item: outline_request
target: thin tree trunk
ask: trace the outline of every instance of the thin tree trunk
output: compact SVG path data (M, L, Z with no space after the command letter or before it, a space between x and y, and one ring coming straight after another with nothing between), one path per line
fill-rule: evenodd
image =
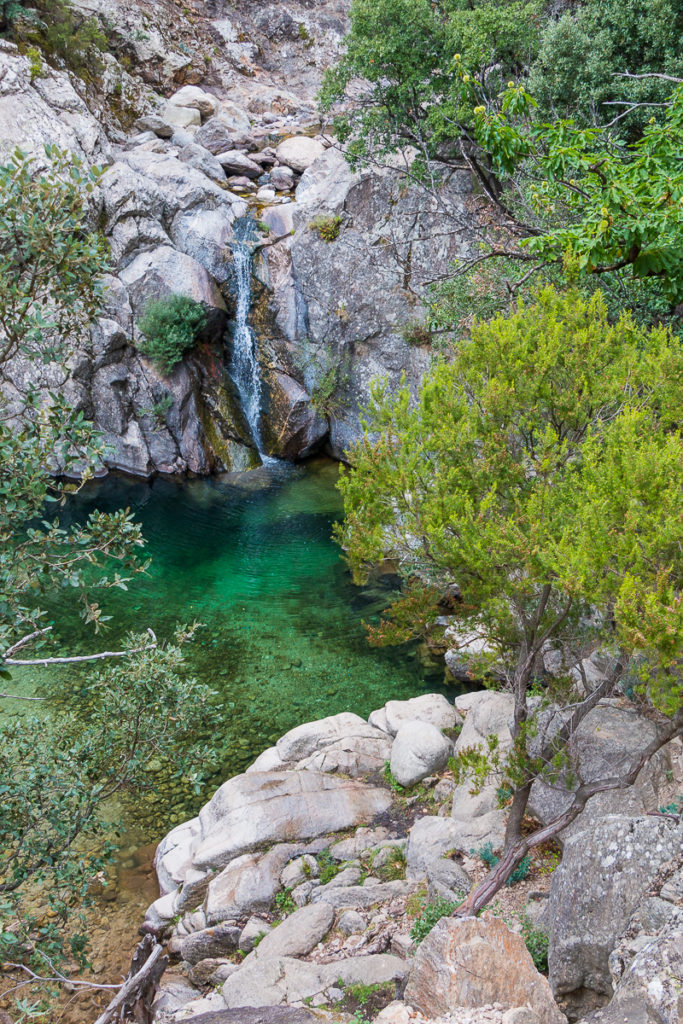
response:
M623 776L611 777L582 784L574 793L571 805L557 818L524 837L521 832L521 823L528 801L531 783L529 783L515 794L507 827L505 845L501 858L482 882L474 888L467 898L454 912L455 917L473 916L479 913L504 885L515 869L531 849L555 837L581 814L590 798L598 793L628 788L633 785L645 764L669 741L683 735L683 707L660 730L658 734L645 749L631 770Z

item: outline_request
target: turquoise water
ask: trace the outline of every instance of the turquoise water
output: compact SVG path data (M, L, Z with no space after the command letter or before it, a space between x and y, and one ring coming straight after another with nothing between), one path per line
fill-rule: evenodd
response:
M443 689L443 666L421 659L417 645L385 650L369 647L363 620L373 621L387 604L395 580L383 578L370 587L355 587L331 533L333 524L341 515L341 499L336 489L337 465L322 459L301 466L282 464L217 479L176 482L163 479L146 482L111 476L86 488L65 510L65 521L81 519L91 511L129 507L142 526L152 564L146 576L133 581L127 594L105 594L101 604L115 619L103 642L108 648L130 628L152 627L160 638L171 635L175 623L198 620L206 626L187 649L191 670L219 692L224 714L219 740L222 779L241 770L288 729L300 723L349 709L364 716L390 699ZM103 641L79 622L75 606L62 599L50 608L56 631L70 652L97 649Z

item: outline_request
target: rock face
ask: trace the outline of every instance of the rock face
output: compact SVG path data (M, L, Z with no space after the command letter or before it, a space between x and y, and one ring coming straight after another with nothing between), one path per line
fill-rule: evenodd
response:
M324 447L339 458L360 434L359 408L368 400L370 382L380 374L396 385L404 371L413 390L429 362L429 350L407 343L403 335L429 282L469 247L468 178L453 176L444 187L459 219L452 235L425 241L442 214L395 171L354 175L329 140L315 135L315 98L323 70L334 62L348 20L348 0L294 0L286 6L265 2L226 8L222 2L200 3L192 17L179 19L173 0L136 4L129 0L72 0L79 10L102 21L113 51L102 55L103 74L86 88L67 73L48 68L32 80L30 62L7 42L0 49L0 152L19 146L41 155L46 142L74 151L87 165L107 167L93 203L93 224L101 227L112 249L111 291L105 314L79 349L67 391L71 403L96 422L111 452L106 465L147 477L155 472L204 474L249 468L260 463L231 378L232 342L225 326L235 313L235 279L230 251L234 221L249 211L243 196L259 192L252 214L272 229L255 259L252 322L257 331L263 395L263 441L268 454L295 461ZM142 304L176 291L207 301L215 315L196 350L167 378L136 353ZM12 370L16 386L47 387L50 374L18 362ZM338 760L352 764L354 751Z
M575 772L586 782L630 770L642 751L655 737L655 725L639 715L633 706L604 703L592 710L583 721L572 738L568 751ZM667 802L665 795L670 778L682 783L681 770L680 741L676 740L662 749L641 771L635 784L624 791L613 791L593 796L578 820L563 833L563 842L570 835L609 814L637 816L657 809L660 804ZM535 781L530 797L529 811L544 824L560 815L570 803L572 796Z
M193 844L192 861L199 868L220 868L233 858L267 843L294 838L305 838L339 830L372 818L388 807L390 801L386 791L313 772L283 772L239 776L223 784L199 815L201 835Z
M406 1002L431 1018L443 1017L454 1007L476 1007L493 1003L501 1004L505 1008L528 1006L537 1013L543 1024L561 1024L566 1020L554 1001L547 980L537 971L521 937L513 932L499 919L470 919L457 920L443 918L421 943L412 968L405 994Z
M683 909L677 908L657 933L642 945L630 964L617 981L614 995L609 1005L601 1014L600 1020L607 1024L617 1024L642 1022L646 1024L678 1024L683 1018Z
M489 842L496 848L501 846L504 838L505 812L500 808L497 793L497 785L494 780L488 780L478 793L471 793L472 785L468 782L462 783L453 791L452 818L456 826L453 837L453 845L466 853ZM497 735L500 749L505 750L511 743L509 724L513 711L513 700L511 695L489 691L468 695L468 709L463 727L455 743L455 752L485 744L487 735Z
M445 768L453 747L436 726L424 722L414 721L401 726L392 744L390 765L392 774L402 786L412 786L428 776Z
M609 958L632 913L640 903L662 866L680 853L683 836L683 826L662 818L607 816L588 832L577 832L565 844L562 862L553 874L550 896L549 919L551 923L549 957L549 978L554 994L567 1007L573 1018L608 1001L612 994Z

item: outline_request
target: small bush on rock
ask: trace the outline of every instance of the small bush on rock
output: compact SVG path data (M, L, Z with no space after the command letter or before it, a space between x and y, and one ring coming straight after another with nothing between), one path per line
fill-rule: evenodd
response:
M539 972L547 974L548 970L548 960L549 938L548 934L541 929L537 928L526 914L522 914L520 918L522 929L522 936L536 968Z
M138 345L139 350L146 355L165 373L169 373L181 360L186 351L192 348L199 334L206 327L207 315L203 306L191 298L181 295L173 295L149 304L140 323L140 329L145 338Z
M434 901L423 906L420 916L416 918L411 929L410 936L418 946L431 931L440 919L451 914L459 904L440 897Z
M331 856L329 849L323 849L316 857L320 869L319 878L322 885L326 884L334 878L338 874L340 869L338 864Z
M316 230L323 241L330 243L336 240L339 235L342 222L341 216L328 216L320 214L314 219L310 226Z

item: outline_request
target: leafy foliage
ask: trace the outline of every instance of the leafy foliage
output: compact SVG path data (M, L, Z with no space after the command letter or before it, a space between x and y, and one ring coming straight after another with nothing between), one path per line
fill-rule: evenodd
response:
M99 54L108 50L108 40L97 17L89 16L74 8L68 0L0 0L0 31L5 30L22 47L37 47L46 59L63 61L69 69L84 78L91 78L102 70L102 64Z
M458 904L439 896L436 900L424 904L420 913L413 923L410 933L412 939L418 946L433 928L443 917L448 916L457 908Z
M339 863L333 858L328 848L324 848L316 857L319 867L319 878L322 885L326 884L334 878L339 873L340 869Z
M207 314L203 306L188 296L175 294L149 304L140 322L140 329L144 337L138 344L139 350L153 360L164 373L170 373L182 359L183 355L193 347L198 336L207 324Z
M181 648L193 631L180 630L173 644L147 649L131 661L110 664L87 679L75 702L71 693L67 704L62 680L53 679L50 702L55 711L54 718L24 717L11 719L0 728L0 894L19 915L27 883L42 885L58 918L66 923L70 904L86 901L92 882L114 848L106 839L113 829L97 813L99 806L117 792L142 794L153 787L147 767L153 757L197 792L214 759L207 747L190 742L198 730L217 717L211 690L185 675ZM21 960L31 956L30 927L2 932L5 959ZM129 637L130 648L143 646L148 637ZM193 765L203 765L200 773Z
M522 914L520 920L522 927L522 936L536 968L540 973L548 974L548 964L549 936L547 932L535 926L527 914Z
M546 287L530 306L519 302L511 315L472 325L471 341L462 343L450 361L438 360L425 378L416 403L406 387L390 393L381 383L374 390L363 439L351 453L351 467L340 476L346 516L338 534L357 579L385 558L392 559L406 579L441 592L458 583L458 630L482 638L482 653L472 659L473 673L514 693L513 749L503 753L495 735L451 760L457 783L470 779L475 791L493 774L510 795L509 829L501 861L494 868L501 885L527 854L533 841L520 828L532 780L539 778L572 791L571 815L577 816L593 792L627 783L625 779L598 780L585 787L576 776L566 741L600 697L615 695L625 676L658 725L658 745L683 731L683 689L677 668L683 649L682 558L683 466L678 425L683 358L678 342L663 326L644 331L625 313L612 325L600 292L587 300L575 289L563 294ZM576 702L573 680L582 678L584 657L598 649L609 658L609 668L590 700ZM554 678L539 670L541 654L553 650L564 670ZM413 630L424 633L424 609Z
M518 882L525 880L530 873L532 864L530 856L526 855L520 862L514 870L509 875L506 881L507 886L511 886ZM471 853L479 857L487 866L491 868L498 864L500 858L493 850L492 843L488 842L476 851L472 849Z
M313 221L310 226L317 231L321 239L326 242L330 243L336 240L339 234L342 222L342 218L338 216L327 215L319 214Z
M129 578L144 569L143 539L128 510L92 514L84 524L66 526L48 513L91 479L107 453L100 437L66 398L69 356L82 341L102 302L101 278L108 266L107 246L92 226L91 196L100 174L85 171L77 159L50 146L40 161L16 151L0 171L0 371L8 385L0 397L0 675L9 680L15 664L36 663L63 655L39 605L45 593L67 589L81 592L83 618L99 630L108 619L94 597L112 587L126 589ZM190 755L190 738L214 716L213 694L185 674L181 649L193 630L183 630L167 645L148 635L128 638L130 656L76 682L52 668L38 706L44 715L5 715L0 730L0 953L2 961L32 965L45 975L45 957L55 965L68 953L82 963L88 942L76 919L112 855L114 830L104 825L100 807L114 795L151 789L153 759L169 774L177 773L189 790L198 790L202 776L191 767L191 759L211 767L212 753L201 745ZM42 377L51 380L51 390L42 391L25 381ZM39 1010L22 998L20 1012L29 1015ZM2 692L3 709L16 706L11 694ZM49 1005L49 991L39 1005Z
M624 149L596 129L581 130L568 122L539 123L532 117L534 102L522 87L511 85L506 92L500 112L491 113L483 106L476 107L476 136L484 151L490 155L493 169L501 178L530 167L529 201L532 213L545 220L550 230L539 229L522 241L516 257L526 262L561 263L569 258L580 272L602 274L628 267L636 278L660 278L672 302L683 298L683 258L680 251L680 238L683 227L683 172L679 157L683 139L683 85L674 92L663 118L649 120L639 141Z

